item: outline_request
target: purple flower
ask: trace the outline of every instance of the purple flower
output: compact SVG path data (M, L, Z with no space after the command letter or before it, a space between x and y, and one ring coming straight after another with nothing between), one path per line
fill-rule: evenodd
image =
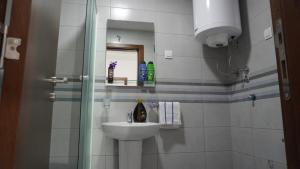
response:
M117 65L117 61L113 62L112 61L109 65L109 69L115 69L116 65Z

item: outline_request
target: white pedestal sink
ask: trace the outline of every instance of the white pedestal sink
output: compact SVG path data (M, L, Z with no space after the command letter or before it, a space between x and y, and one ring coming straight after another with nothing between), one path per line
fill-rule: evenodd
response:
M151 137L158 133L159 129L159 124L157 123L149 123L151 122L143 123L139 123L117 122L107 122L109 123L104 123L102 124L104 133L109 137L120 140L119 141L119 169L141 169L142 147L142 141L143 139Z

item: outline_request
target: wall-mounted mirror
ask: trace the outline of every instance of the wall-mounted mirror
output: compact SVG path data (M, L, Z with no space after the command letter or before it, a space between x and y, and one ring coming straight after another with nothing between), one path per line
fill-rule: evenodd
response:
M155 83L155 52L154 23L144 22L122 21L116 20L107 20L107 35L106 58L106 86L127 86L154 87Z

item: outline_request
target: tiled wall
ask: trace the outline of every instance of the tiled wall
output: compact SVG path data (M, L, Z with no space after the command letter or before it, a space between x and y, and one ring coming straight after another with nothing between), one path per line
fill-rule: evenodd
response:
M120 42L126 44L135 44L144 45L144 60L145 60L147 64L149 61L153 61L154 55L154 32L148 31L127 30L122 29L109 29L111 30L107 31L107 43L114 43L118 42L117 34L118 35L122 38L120 38Z
M92 167L96 169L118 169L118 142L104 136L100 123L108 121L126 121L128 112L135 108L135 98L142 98L146 100L146 105L151 121L157 121L156 111L150 110L148 106L149 101L166 100L181 101L183 127L177 130L161 130L158 136L143 141L143 169L222 169L256 169L285 168L284 148L282 141L282 128L277 75L273 39L263 40L263 30L271 24L268 0L241 0L241 6L243 29L243 33L238 46L233 46L231 50L232 60L232 68L243 65L249 65L251 73L251 83L228 85L228 78L216 70L216 64L221 65L222 72L227 70L226 62L227 50L203 47L199 41L194 38L193 31L192 0L98 0L98 12L97 53L95 67L96 76L93 127L92 148L93 152ZM106 19L111 19L154 22L155 32L157 83L155 90L125 89L117 89L107 90L103 83L105 72ZM50 165L53 169L61 168L76 169L79 117L80 82L73 82L57 86L58 100L54 106L53 124ZM81 73L83 41L83 20L85 4L82 0L64 0L62 17L57 70L58 75L76 76ZM174 58L166 61L163 56L165 49L173 50ZM247 97L252 93L257 94L258 99L253 106ZM103 98L109 101L108 110L104 108Z
M286 168L285 150L283 140L283 129L281 109L279 94L277 71L269 75L252 80L244 86L250 90L237 92L230 97L234 100L242 95L255 94L261 98L253 103L250 101L238 101L230 104L231 120L232 149L233 153L233 169L282 169ZM276 70L276 63L274 43L274 39L265 40L263 34L265 29L272 25L269 0L249 0L240 2L243 26L243 34L239 41L239 49L234 49L233 61L237 64L247 64L252 74L255 72L264 72L267 70ZM248 87L254 84L269 84L262 88ZM242 89L242 84L233 85L233 90L237 91ZM265 99L260 95L266 95Z
M178 100L182 102L182 111L183 127L177 130L161 130L158 135L149 139L143 141L143 169L180 169L185 168L189 169L200 168L212 169L217 168L232 169L231 153L230 118L229 105L225 103L201 103L203 95L196 94L198 88L204 93L208 90L206 86L192 85L187 83L222 83L226 80L216 72L216 63L224 64L226 52L224 49L213 49L202 47L201 43L194 38L193 31L192 0L144 0L140 1L132 0L112 0L104 2L102 1L98 4L99 18L98 23L99 27L98 32L98 51L96 67L97 77L100 78L105 76L104 64L105 54L105 35L106 29L105 24L107 19L153 22L155 29L155 45L156 51L155 55L156 63L156 75L158 82L155 92L126 89L107 91L103 84L96 83L96 97L99 101L95 103L94 111L93 152L92 169L118 169L118 142L108 138L104 134L101 128L101 122L108 121L127 121L127 113L134 109L135 103L134 99L141 97L146 100L146 105L151 121L157 121L157 110L150 110L148 106L148 100ZM173 50L174 57L171 61L163 58L164 50ZM105 97L111 100L110 106L108 110L104 109L101 99ZM217 90L226 90L225 86L213 86ZM220 95L220 99L224 99L225 96Z

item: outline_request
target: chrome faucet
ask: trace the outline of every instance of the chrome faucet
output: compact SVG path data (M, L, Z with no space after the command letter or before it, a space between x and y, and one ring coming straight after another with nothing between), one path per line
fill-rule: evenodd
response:
M128 113L127 120L128 123L132 123L133 121L133 112L132 111Z

